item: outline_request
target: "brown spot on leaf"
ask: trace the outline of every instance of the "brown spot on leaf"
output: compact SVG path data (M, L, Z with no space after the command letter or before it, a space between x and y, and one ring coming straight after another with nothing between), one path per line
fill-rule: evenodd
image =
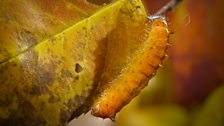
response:
M50 95L50 96L48 100L49 103L55 103L59 101L60 101L60 97L55 96L51 94Z
M6 97L2 99L2 98L0 98L0 106L2 106L2 107L6 107L11 104L11 99L8 98L8 97ZM4 99L4 100L3 100Z
M44 126L46 123L45 119L42 117L38 115L37 116L37 111L30 102L23 97L22 96L18 96L18 100L17 101L18 105L19 106L17 107L21 109L13 110L12 110L8 118L7 119L1 118L0 117L0 122L1 126Z
M29 51L24 54L24 58L25 59L21 60L21 72L20 70L24 82L32 84L32 87L28 87L27 93L35 95L39 95L45 93L49 90L50 85L52 84L55 79L55 70L57 66L57 64L52 61L48 64L44 63L43 62L42 60L38 59L38 54L33 50L35 49L30 49Z
M67 111L62 109L61 110L60 117L60 121L63 122L68 122L69 117L71 116L71 113L68 109Z
M65 78L72 78L73 76L73 74L68 70L62 70L61 73L62 73L62 77Z
M18 43L22 43L21 44L18 45L25 45L23 43L25 43L29 46L28 47L35 45L37 42L37 36L36 38L35 34L28 30L24 29L22 29L19 33L17 37L18 41Z

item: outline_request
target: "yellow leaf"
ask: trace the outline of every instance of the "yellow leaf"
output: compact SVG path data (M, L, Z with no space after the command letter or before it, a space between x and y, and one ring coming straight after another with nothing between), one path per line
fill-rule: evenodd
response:
M99 69L102 63L99 59L104 52L105 42L105 38L110 31L115 28L117 21L117 16L121 7L124 2L118 1L108 5L100 9L90 16L90 12L80 9L75 5L66 1L60 2L55 5L49 1L45 3L38 3L42 1L7 1L1 1L1 19L8 20L5 24L1 21L1 31L6 27L6 32L1 32L1 48L0 81L0 124L6 123L10 125L22 124L23 125L40 125L44 124L49 125L60 125L68 121L72 114L72 112L76 110L87 101L86 100L97 81L98 76L103 70ZM16 11L12 10L13 7Z

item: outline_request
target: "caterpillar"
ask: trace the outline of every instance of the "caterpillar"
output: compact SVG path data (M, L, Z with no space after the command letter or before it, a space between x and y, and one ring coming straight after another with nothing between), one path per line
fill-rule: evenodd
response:
M148 32L149 36L146 41L146 43L142 49L142 53L137 54L136 58L130 62L130 64L128 68L122 71L125 74L122 74L109 84L113 86L109 86L104 90L102 91L99 97L97 97L91 108L92 112L92 115L99 117L105 118L109 118L114 119L116 113L120 111L122 107L129 103L141 90L143 88L147 85L149 79L150 79L154 76L162 61L166 55L166 50L169 44L168 42L169 36L169 32L167 24L165 19L161 16L157 16L153 17L149 17L149 21L151 22L151 30Z

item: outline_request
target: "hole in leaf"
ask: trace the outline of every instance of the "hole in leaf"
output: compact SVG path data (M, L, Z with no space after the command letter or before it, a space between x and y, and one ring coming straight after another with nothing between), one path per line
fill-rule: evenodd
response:
M80 64L76 63L75 67L75 71L78 73L82 72L83 70L83 68Z

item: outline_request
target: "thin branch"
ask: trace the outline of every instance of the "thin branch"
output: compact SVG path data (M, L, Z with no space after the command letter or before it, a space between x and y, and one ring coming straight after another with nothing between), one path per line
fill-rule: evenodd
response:
M155 15L163 15L168 12L174 9L178 3L182 1L183 0L172 0L169 2L160 9L160 10L155 13Z

